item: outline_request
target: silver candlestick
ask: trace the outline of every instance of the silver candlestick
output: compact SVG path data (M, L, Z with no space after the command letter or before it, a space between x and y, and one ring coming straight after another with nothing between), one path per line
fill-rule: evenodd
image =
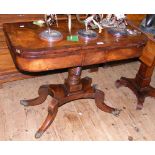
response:
M51 29L51 26L56 23L57 24L57 28L58 26L57 16L54 14L47 15L46 13L45 18L45 22L47 27L48 28L40 33L40 38L49 42L51 42L60 41L63 37L61 33L59 31Z
M84 38L82 39L89 40L96 39L98 36L96 32L92 30L89 29L88 26L90 23L96 21L94 19L95 15L92 15L88 17L84 20L85 28L86 29L80 29L78 32L79 37Z

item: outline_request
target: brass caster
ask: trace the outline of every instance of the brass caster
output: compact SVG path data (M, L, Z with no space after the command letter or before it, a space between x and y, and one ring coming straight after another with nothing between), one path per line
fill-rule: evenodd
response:
M112 114L117 117L118 117L120 113L122 110L120 109L116 109L112 111Z
M40 138L43 134L45 132L41 131L37 131L35 135L36 140L37 139Z
M20 104L24 106L28 106L28 102L25 100L20 100Z

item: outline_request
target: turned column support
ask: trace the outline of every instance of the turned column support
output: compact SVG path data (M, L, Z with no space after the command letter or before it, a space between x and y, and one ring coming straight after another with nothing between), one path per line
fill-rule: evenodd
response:
M77 68L72 68L68 70L68 77L65 81L65 85L67 89L68 93L71 93L82 90L81 76L82 68L83 67L75 67Z
M120 110L113 108L109 106L104 103L104 92L101 91L92 86L92 79L88 77L82 78L81 80L81 76L82 68L80 67L76 67L68 70L68 78L66 79L64 84L56 84L44 85L40 87L38 92L39 96L37 98L29 100L21 100L21 104L25 106L33 106L41 104L45 101L48 95L52 96L52 100L50 104L49 104L47 117L35 135L35 138L40 138L43 134L48 128L54 120L58 111L58 108L68 102L80 99L94 99L95 101L96 106L101 110L112 114L116 116L118 116L120 112Z

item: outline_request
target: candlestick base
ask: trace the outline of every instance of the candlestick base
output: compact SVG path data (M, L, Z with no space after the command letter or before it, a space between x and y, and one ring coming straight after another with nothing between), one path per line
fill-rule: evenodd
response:
M45 30L40 33L40 38L49 42L52 42L59 41L63 38L62 34L58 31L54 30Z
M80 29L78 32L79 37L83 38L84 39L89 40L96 39L98 36L96 32L92 30L90 30Z
M109 33L118 37L126 35L128 35L128 33L126 29L118 28L108 28L108 33Z

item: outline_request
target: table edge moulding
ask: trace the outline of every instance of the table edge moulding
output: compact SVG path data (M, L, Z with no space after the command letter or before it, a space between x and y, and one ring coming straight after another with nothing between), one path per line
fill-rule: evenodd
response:
M46 118L42 125L38 130L34 136L39 139L51 124L56 116L59 107L71 101L81 99L94 99L97 107L101 110L112 114L118 116L121 110L116 108L111 107L104 103L104 92L96 88L96 85L92 85L92 79L88 77L81 78L82 68L84 66L102 63L116 60L120 60L132 58L139 55L146 43L147 39L143 35L139 34L138 38L134 37L128 40L124 38L114 38L111 35L110 38L115 41L109 44L105 42L105 43L101 45L96 44L96 42L104 42L103 39L104 37L101 36L96 40L91 41L85 44L84 40L79 40L79 42L70 42L65 40L67 35L69 35L65 27L66 24L64 19L61 27L63 31L61 29L57 29L62 32L63 40L59 42L54 45L48 45L47 42L41 40L36 36L41 28L35 29L36 26L32 25L32 22L22 23L18 23L4 24L4 30L8 46L12 55L14 62L19 69L31 72L37 72L57 69L68 68L68 77L64 80L64 84L56 84L42 85L39 89L37 98L28 100L21 100L20 103L25 106L33 106L41 104L45 101L48 95L52 96L52 99L48 107L48 113ZM19 26L21 24L26 27L20 29ZM27 34L28 38L21 36ZM78 25L74 24L76 28L79 28ZM105 32L102 32L107 35L109 35ZM75 32L73 26L73 33ZM118 39L122 39L121 41Z

